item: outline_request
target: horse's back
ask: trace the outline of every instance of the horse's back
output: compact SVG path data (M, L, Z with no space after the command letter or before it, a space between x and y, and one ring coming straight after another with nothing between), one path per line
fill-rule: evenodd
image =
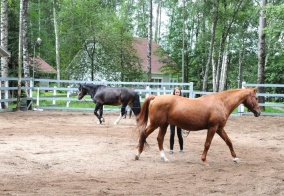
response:
M210 96L204 100L204 98L196 99L188 98L172 95L161 95L156 97L150 104L150 122L152 120L154 123L154 119L159 119L159 123L164 123L173 124L184 129L193 130L198 130L205 129L211 122L216 120L214 116L225 118L221 110L214 111L214 107L215 108L214 104L218 104L215 99Z

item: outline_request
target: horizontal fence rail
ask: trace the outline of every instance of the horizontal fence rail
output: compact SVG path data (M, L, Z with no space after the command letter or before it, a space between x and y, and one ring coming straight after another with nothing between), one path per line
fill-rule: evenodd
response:
M94 104L90 96L86 96L83 100L79 101L77 97L78 88L79 84L86 83L101 84L113 87L126 87L133 88L139 94L141 103L150 95L155 94L155 95L172 94L174 87L178 86L182 88L182 92L185 97L196 98L208 94L215 93L213 92L193 91L193 82L187 83L165 83L143 82L118 82L96 81L57 80L44 79L23 78L22 83L21 90L26 93L21 99L21 109L26 110L30 109L59 110L64 110L85 111L94 110ZM253 87L257 86L271 89L265 93L258 93L257 96L264 96L266 101L259 104L261 106L278 108L281 112L277 113L262 113L265 115L284 115L284 94L280 93L276 93L275 89L281 89L283 90L278 92L283 92L284 86L283 84L249 84L243 83L243 88L248 87ZM18 78L0 78L0 111L5 111L5 108L12 108L8 105L15 105L18 87L17 88ZM238 113L234 115L246 115L251 113L244 111L244 107L241 104L238 109ZM121 109L117 106L111 107L104 107L104 111L118 111ZM86 103L87 106L83 107L74 107L71 105L76 103ZM27 82L28 87L24 87ZM273 98L273 101L269 100Z

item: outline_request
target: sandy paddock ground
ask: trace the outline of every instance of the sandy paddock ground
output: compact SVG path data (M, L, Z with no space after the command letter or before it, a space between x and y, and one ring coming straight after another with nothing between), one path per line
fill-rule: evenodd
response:
M134 160L137 143L137 134L134 130L135 119L122 119L119 125L112 125L119 114L112 112L105 112L106 123L99 126L92 112L36 111L0 113L0 195L153 195L284 195L284 117L269 117L261 116L257 118L252 116L230 117L225 128L234 145L235 151L242 162L237 164L233 162L228 148L218 135L215 135L207 157L210 165L206 166L200 161L206 135L206 131L191 132L188 137L184 137L184 147L185 153L182 157L178 152L178 140L176 135L175 142L174 155L168 154L169 146L169 133L166 134L164 147L170 162L166 163L160 159L156 138L158 130L154 131L147 140L151 147L147 151L143 152L139 161Z

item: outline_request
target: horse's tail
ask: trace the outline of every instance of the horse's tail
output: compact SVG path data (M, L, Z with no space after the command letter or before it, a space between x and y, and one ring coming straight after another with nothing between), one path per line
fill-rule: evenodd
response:
M132 109L136 117L137 116L140 114L141 108L140 97L138 93L136 91L135 94L133 101L133 108Z
M137 122L137 129L139 132L139 137L140 135L138 147L140 154L143 150L145 144L147 146L146 138L146 134L145 130L147 125L149 113L149 107L151 100L152 100L156 97L153 95L145 99L144 103L143 103L140 114L138 115Z
M143 104L139 115L138 116L138 120L137 127L143 128L139 130L145 130L148 120L149 106L150 102L156 97L153 95L145 99L144 103Z

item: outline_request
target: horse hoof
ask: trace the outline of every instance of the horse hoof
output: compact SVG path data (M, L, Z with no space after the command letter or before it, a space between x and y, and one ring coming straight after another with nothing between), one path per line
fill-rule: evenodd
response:
M168 161L170 160L165 157L161 157L161 159L165 162L170 162Z
M203 165L208 166L209 166L209 164L207 160L205 160L204 162L203 160Z
M135 160L139 160L139 156L137 155L135 155Z
M236 158L233 159L233 162L238 163L240 163L240 159L236 157Z

